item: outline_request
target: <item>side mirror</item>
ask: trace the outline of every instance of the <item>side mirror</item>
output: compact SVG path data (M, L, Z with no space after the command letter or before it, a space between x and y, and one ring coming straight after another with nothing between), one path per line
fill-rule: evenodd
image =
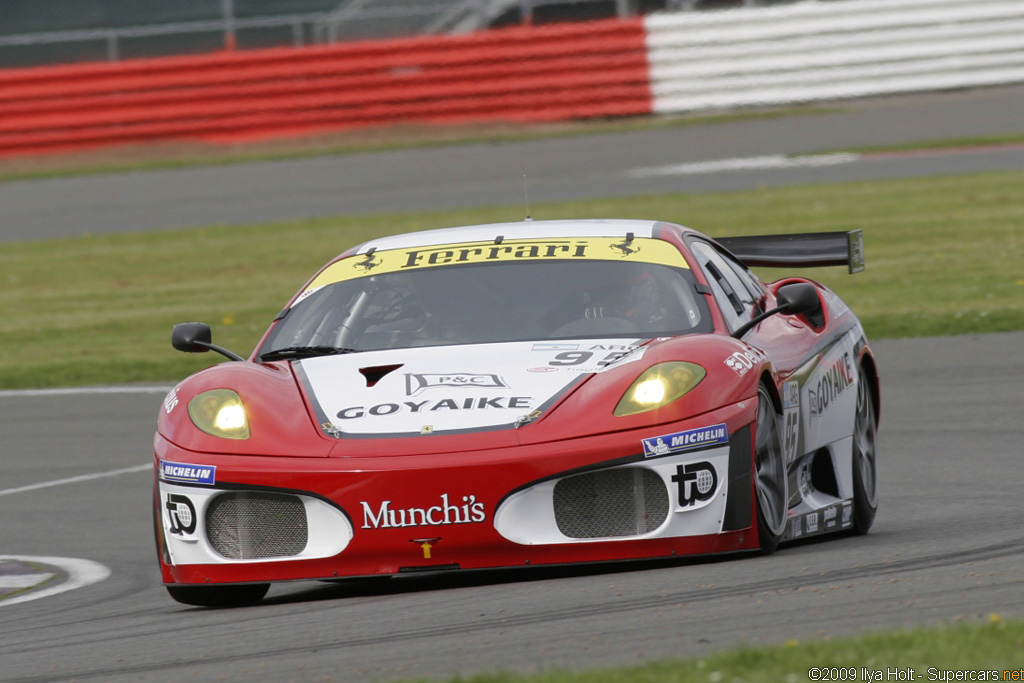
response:
M792 283L780 287L776 294L776 300L782 312L791 315L810 315L820 309L821 305L815 286L809 283Z
M776 295L777 306L762 313L746 323L732 333L733 338L740 339L755 326L769 317L778 313L783 313L789 315L800 315L811 316L821 311L821 303L814 285L807 282L798 282L784 285L777 290Z
M194 322L176 324L172 330L171 341L173 348L180 351L190 353L199 353L213 350L234 361L244 361L244 358L230 351L212 343L212 332L209 324Z
M194 322L176 324L172 331L171 342L174 349L188 353L198 353L210 351L209 345L212 341L212 332L209 324Z

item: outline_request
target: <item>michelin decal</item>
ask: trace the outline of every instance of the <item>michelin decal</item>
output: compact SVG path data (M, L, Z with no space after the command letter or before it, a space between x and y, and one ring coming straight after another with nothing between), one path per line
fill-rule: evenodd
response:
M694 429L643 439L642 443L645 457L654 457L673 454L728 443L728 433L725 423L712 426Z

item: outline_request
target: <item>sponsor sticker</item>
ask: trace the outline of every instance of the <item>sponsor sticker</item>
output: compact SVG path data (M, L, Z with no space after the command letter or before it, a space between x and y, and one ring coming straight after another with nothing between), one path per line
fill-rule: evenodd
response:
M166 482L187 483L209 485L215 484L215 466L191 464L166 461L161 461L159 470L160 478Z
M708 500L712 498L717 488L718 482L717 472L711 463L704 461L694 463L677 465L676 474L671 477L672 481L677 484L677 491L679 507L689 507Z
M646 352L646 346L607 344L609 345L594 345L575 350L557 352L547 365L556 368L565 368L571 372L589 373L600 372L630 362L641 360Z
M672 454L700 448L728 443L728 432L725 424L716 425L642 439L642 444L645 457L654 457Z
M456 411L501 410L513 409L518 410L533 408L534 399L530 397L518 397L500 396L498 397L479 397L451 398L417 401L392 402L373 405L368 407L361 405L347 407L339 411L335 417L342 420L348 420L366 417L384 417L401 413L424 413Z
M799 408L800 402L800 398L799 385L797 381L791 381L785 383L783 386L783 405L784 409Z
M809 411L812 417L819 417L826 413L831 405L855 383L855 378L850 352L845 352L842 356L829 365L819 378L813 382L808 390Z
M823 514L824 524L826 529L834 527L837 522L837 510L835 506L830 506L825 509Z
M173 388L167 395L164 400L163 405L165 411L168 415L176 408L179 403L177 392L177 388Z
M791 381L784 384L782 388L784 412L783 421L784 453L787 466L793 463L797 456L799 440L800 407L800 396L799 385L797 381Z
M508 388L507 383L496 374L452 373L409 373L405 374L406 382L406 390L407 396L415 396L430 388L441 387L497 388Z
M532 347L532 351L574 351L579 349L580 345L576 343L534 343Z
M724 364L735 372L738 376L742 377L757 364L767 359L767 356L762 352L754 347L750 347L746 350L733 353L724 360Z
M186 496L180 494L168 493L165 507L168 513L169 529L170 533L176 535L191 535L196 531L197 517L195 507L191 500Z
M844 504L842 511L842 519L841 524L843 528L845 528L851 525L852 517L852 504L848 503Z
M440 496L439 504L427 507L414 507L400 508L394 507L392 501L384 500L375 506L367 501L360 501L363 514L362 529L378 529L482 523L487 519L486 506L473 495L463 495L460 501L446 493Z
M795 538L802 536L802 518L799 516L795 516L792 521L792 537Z
M383 250L374 249L338 260L323 270L296 300L300 301L323 286L355 278L424 268L447 267L465 264L480 264L515 261L542 261L617 260L625 258L641 262L667 265L680 268L690 268L678 249L667 241L650 238L638 238L624 243L623 238L601 237L582 237L565 239L531 239L461 243Z
M818 512L815 511L806 515L806 527L807 533L814 533L818 531Z

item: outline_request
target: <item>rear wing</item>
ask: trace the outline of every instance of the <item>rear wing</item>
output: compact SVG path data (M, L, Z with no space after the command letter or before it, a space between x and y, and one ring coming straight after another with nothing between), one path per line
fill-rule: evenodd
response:
M847 265L851 274L864 270L863 230L848 231L731 237L717 238L718 242L749 267L809 267Z

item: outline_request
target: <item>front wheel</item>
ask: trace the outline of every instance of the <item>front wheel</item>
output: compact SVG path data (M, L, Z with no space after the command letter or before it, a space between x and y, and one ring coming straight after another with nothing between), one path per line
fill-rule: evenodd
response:
M869 383L864 369L859 367L857 403L854 423L852 468L854 491L853 518L853 528L856 533L862 535L867 533L874 521L878 503L876 446L877 432L877 417Z
M762 384L758 390L758 402L754 459L755 463L755 484L759 543L762 554L770 554L774 552L782 538L787 524L788 480L778 415L767 389Z
M245 584L238 585L166 586L167 591L175 601L189 605L208 607L234 607L250 605L259 602L269 590L270 584Z

